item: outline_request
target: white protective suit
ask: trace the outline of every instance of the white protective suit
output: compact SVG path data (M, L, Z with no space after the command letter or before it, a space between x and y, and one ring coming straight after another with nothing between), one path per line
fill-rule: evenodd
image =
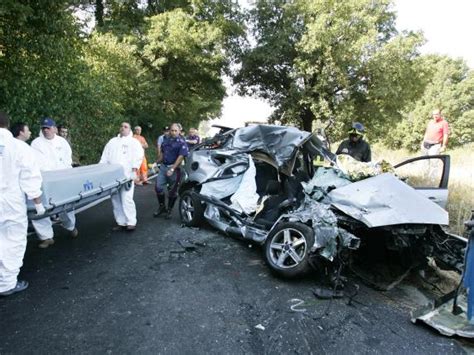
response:
M29 200L41 196L42 177L33 151L26 143L14 138L7 129L0 128L0 292L7 291L15 287L27 244L27 229L28 223L25 193Z
M128 136L122 137L120 135L111 139L106 145L99 163L108 164L122 164L125 175L132 179L131 189L127 190L123 188L111 197L113 208L114 217L118 225L123 226L135 226L137 222L135 204L133 199L134 189L134 183L133 181L136 177L136 173L131 169L140 169L144 155L144 151L139 141L130 133Z
M55 135L53 139L49 140L42 135L33 140L31 147L37 152L37 158L41 163L40 167L41 171L47 171L72 168L72 151L68 142L63 138L57 135ZM40 240L52 239L54 236L51 219L49 217L43 219L31 221L34 227ZM75 230L75 215L73 210L72 212L59 214L59 218L64 228L70 231Z

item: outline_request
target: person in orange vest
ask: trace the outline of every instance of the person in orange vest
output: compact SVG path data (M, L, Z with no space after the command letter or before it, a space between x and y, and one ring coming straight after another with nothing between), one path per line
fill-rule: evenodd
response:
M148 171L146 155L144 155L143 160L137 175L138 175L138 180L135 185L138 185L149 184L148 179ZM145 138L141 135L142 129L140 126L136 126L135 128L134 126L134 133L133 137L139 141L142 146L142 147L145 151L148 147L148 144Z

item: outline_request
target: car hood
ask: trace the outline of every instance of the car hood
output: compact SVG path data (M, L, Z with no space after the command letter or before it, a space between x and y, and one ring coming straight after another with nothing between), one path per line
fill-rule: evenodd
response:
M448 212L432 201L388 172L332 190L328 195L331 205L348 215L363 223L369 227L377 227L404 224L424 224L445 225L449 224Z

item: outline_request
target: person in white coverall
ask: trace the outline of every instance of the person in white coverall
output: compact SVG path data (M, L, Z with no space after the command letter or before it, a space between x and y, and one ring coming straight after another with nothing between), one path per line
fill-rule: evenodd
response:
M131 178L132 180L130 189L123 188L111 197L114 215L117 225L113 230L124 230L131 231L135 230L137 222L135 204L133 199L134 189L134 182L137 178L137 172L141 165L144 155L144 151L139 141L133 137L130 124L123 121L120 128L120 132L118 136L111 139L106 145L99 163L108 164L119 164L123 167L125 175Z
M55 121L50 118L45 118L41 120L41 135L32 141L31 146L37 153L37 157L41 162L40 167L41 171L48 171L72 168L72 151L68 142L63 138L56 134L56 126ZM46 248L54 243L54 234L51 219L48 217L43 219L33 221L32 223L39 238L42 242L39 245L40 248ZM74 211L66 213L60 213L59 218L64 228L69 231L72 237L77 237L78 231L75 227L75 216Z
M17 279L22 264L27 242L27 232L28 222L25 195L29 199L34 200L36 209L38 214L44 214L45 210L40 200L42 179L40 171L31 148L25 143L15 138L7 129L9 125L9 116L0 111L0 296L7 296L22 291L28 287L28 282Z

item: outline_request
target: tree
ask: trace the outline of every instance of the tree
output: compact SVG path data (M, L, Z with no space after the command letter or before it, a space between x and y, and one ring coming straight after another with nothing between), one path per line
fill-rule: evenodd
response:
M447 117L450 127L450 133L449 146L453 147L468 143L474 142L474 71L470 69L463 60L450 58L446 56L432 55L427 55L420 58L419 66L425 68L428 74L428 82L421 97L410 106L403 116L403 120L397 124L391 135L387 137L386 142L393 147L403 147L413 150L418 150L426 128L427 122L431 117L431 112L437 108L442 109L443 116Z
M186 126L196 125L202 120L219 115L225 92L221 77L222 73L227 73L245 35L241 13L238 6L234 1L192 0L166 1L139 1L134 0L118 1L114 0L105 2L103 19L104 25L97 31L115 35L121 43L131 44L135 48L134 53L142 68L139 84L134 86L134 99L125 109L125 114L133 117L143 124L151 124L156 128L173 121L178 121Z
M96 162L106 141L117 132L118 122L125 120L148 127L155 127L155 134L162 125L177 121L185 125L197 125L199 121L218 115L225 92L221 77L231 63L231 49L244 32L237 22L238 6L231 1L217 2L209 0L153 1L115 0L108 1L90 0L46 0L42 1L24 0L6 0L0 3L0 110L7 110L15 121L25 121L37 132L40 117L49 116L70 127L77 154L83 163ZM97 23L96 31L85 30L84 19L79 19L75 11L95 12Z
M97 162L104 144L117 130L118 124L124 117L123 105L127 103L127 94L123 77L135 77L129 73L122 73L122 78L114 74L116 67L129 66L128 59L123 53L124 48L120 48L120 56L115 55L107 46L107 40L101 42L94 38L85 42L67 1L25 1L12 3L1 12L2 16L1 27L3 35L0 43L2 50L0 57L0 109L8 111L14 121L22 121L29 124L34 133L39 132L39 119L45 116L53 117L58 123L67 125L70 129L76 155L80 157L83 163ZM116 62L117 57L121 63Z
M64 118L69 117L80 111L81 100L77 83L81 81L81 76L84 66L80 59L82 48L77 26L66 2L47 0L41 2L24 0L12 2L0 11L1 15L0 23L2 35L0 42L1 51L0 58L0 71L2 75L0 81L0 108L9 111L14 119L26 121L36 128L40 118L45 115L56 115Z
M125 121L135 124L139 123L140 116L133 113L139 111L140 89L140 82L143 78L141 66L135 56L135 46L119 41L113 34L96 32L88 40L84 52L84 61L88 69L83 71L81 86L83 90L82 116L80 122L75 122L77 136L89 137L90 144L80 144L81 155L88 158L88 162L97 161L105 143L117 133L120 122Z
M391 127L386 123L401 118L400 111L408 102L421 93L423 82L419 80L420 74L415 70L414 61L417 56L417 49L422 41L422 35L414 33L397 34L394 24L395 17L389 0L350 0L346 1L328 0L304 0L267 2L262 0L257 2L255 9L250 12L250 26L256 43L254 47L247 48L241 58L241 67L234 79L242 93L255 95L267 100L276 108L271 119L296 124L309 132L315 119L326 121L330 118L335 118L339 128L353 120L360 120L370 127L368 134L374 137L386 131Z
M178 9L148 18L148 28L145 33L140 44L141 49L136 54L149 74L149 80L146 84L148 96L148 111L167 118L168 122L177 121L186 126L198 124L200 120L204 120L215 116L220 113L222 99L225 95L225 89L222 83L221 74L226 62L223 50L224 35L220 29L204 21L198 21L190 15Z

